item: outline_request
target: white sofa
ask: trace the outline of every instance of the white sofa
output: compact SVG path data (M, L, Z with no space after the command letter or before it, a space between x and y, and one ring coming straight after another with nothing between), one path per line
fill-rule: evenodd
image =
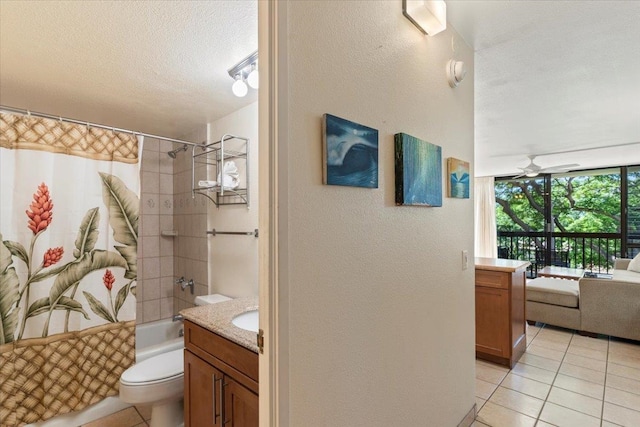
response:
M573 329L589 334L603 334L640 341L640 272L628 271L629 259L620 259L615 261L612 279L582 278L578 281L548 278L540 278L529 281L527 287L526 318L529 323L537 321L557 326Z

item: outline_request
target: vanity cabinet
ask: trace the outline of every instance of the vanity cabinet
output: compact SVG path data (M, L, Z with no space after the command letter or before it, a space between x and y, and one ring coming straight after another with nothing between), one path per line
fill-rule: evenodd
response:
M184 376L185 382L184 405L185 427L224 427L258 427L258 355L252 351L198 325L189 321L185 321L185 333Z
M505 365L512 368L525 350L526 345L525 304L526 299L525 274L529 262L512 260L483 258L476 258L475 281L476 357Z

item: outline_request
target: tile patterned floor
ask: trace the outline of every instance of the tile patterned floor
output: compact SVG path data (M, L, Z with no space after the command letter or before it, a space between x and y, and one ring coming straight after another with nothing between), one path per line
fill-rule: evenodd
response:
M95 421L85 424L80 427L148 427L151 416L151 406L137 406L125 409Z
M527 326L527 350L512 370L484 361L476 360L476 399L478 411L474 427L547 427L551 426L568 427L591 427L640 426L640 343L606 338L590 338L581 336L568 330L546 326ZM131 407L81 427L137 427L148 426L150 415L150 407Z
M550 426L569 427L589 427L640 426L640 343L605 337L593 338L581 336L570 330L541 325L527 327L527 350L512 370L481 360L476 360L476 399L478 412L474 427L546 427Z

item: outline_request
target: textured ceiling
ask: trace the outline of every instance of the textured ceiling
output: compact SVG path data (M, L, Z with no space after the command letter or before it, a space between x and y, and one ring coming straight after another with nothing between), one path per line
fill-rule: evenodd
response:
M226 70L257 48L257 1L0 1L0 104L178 138L257 99L255 90L242 100L231 95L231 80ZM527 154L568 153L540 156L535 162L543 167L578 162L581 168L640 163L640 144L611 149L600 147L640 142L640 1L447 1L448 21L475 50L475 175L512 175L528 163Z
M514 174L528 163L527 154L568 153L543 155L535 160L542 167L578 162L581 168L640 163L640 1L454 1L448 0L447 5L448 21L475 50L475 176ZM601 148L606 146L635 143L619 148Z
M180 137L257 99L256 90L240 100L231 93L232 80L227 73L228 69L257 49L257 1L9 1L1 0L0 5L0 104L171 137Z

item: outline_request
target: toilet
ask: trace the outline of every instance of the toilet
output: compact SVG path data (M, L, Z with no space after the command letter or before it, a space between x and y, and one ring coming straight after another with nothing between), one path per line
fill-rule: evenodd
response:
M183 425L184 366L184 349L179 349L154 356L132 366L123 372L120 379L120 400L136 405L152 405L151 422L150 427L175 427ZM195 301L196 305L207 305L229 300L229 297L218 294L197 297Z

